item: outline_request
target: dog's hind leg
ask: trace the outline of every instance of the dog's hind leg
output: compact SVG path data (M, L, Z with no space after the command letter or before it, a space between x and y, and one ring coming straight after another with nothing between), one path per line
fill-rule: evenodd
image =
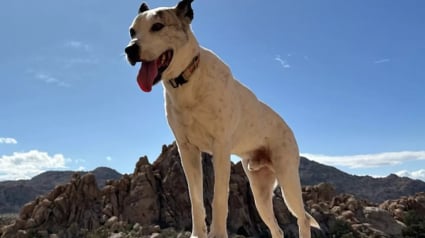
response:
M186 143L178 143L177 141L182 164L188 185L190 199L191 203L192 215L192 238L207 238L207 230L205 222L205 211L203 201L203 196L202 161L200 157L200 151L194 146L190 144Z
M256 170L252 170L248 168L249 164L249 160L242 159L243 168L249 180L251 189L254 196L255 204L258 212L263 221L267 226L270 230L272 238L283 238L283 233L278 224L274 214L272 201L274 188L275 188L276 178L274 172L267 166L265 166L260 169Z
M297 218L297 222L299 227L299 238L310 238L311 236L310 226L319 227L317 223L314 218L305 211L302 196L301 186L299 174L299 156L292 156L275 158L273 162L274 167L277 178L286 204L291 213ZM285 155L283 152L281 155Z

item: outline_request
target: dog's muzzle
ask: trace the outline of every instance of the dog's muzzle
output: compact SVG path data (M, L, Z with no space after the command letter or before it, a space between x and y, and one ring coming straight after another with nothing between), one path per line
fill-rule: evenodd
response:
M136 43L132 43L125 48L125 52L127 56L127 60L128 60L130 64L134 66L137 62L140 62L140 58L139 54L140 48Z

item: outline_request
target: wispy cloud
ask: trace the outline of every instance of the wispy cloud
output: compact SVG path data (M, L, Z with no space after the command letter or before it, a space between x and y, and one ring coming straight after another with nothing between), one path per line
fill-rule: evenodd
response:
M64 42L64 47L76 52L72 52L68 55L72 55L72 57L60 58L59 60L64 67L68 68L72 67L76 65L91 65L98 64L99 62L98 58L93 55L93 51L91 46L88 44L81 41L71 40Z
M380 64L387 63L391 61L389 58L384 58L376 60L375 59L374 64Z
M91 49L90 45L87 44L80 41L72 40L68 40L70 41L66 41L64 45L66 47L82 50L86 51L90 51Z
M291 66L288 62L287 60L283 59L280 55L276 55L274 59L281 64L281 66L285 69L291 68ZM290 56L292 55L287 55Z
M36 150L32 150L27 152L16 152L11 155L4 155L0 157L0 180L7 180L28 179L40 173L53 169L61 169L66 168L66 161L70 161L61 154L50 155L46 152Z
M401 177L408 177L414 179L422 180L425 181L425 169L421 169L416 171L410 171L404 170L394 173Z
M311 154L306 153L301 155L307 158L321 163L333 166L343 166L351 168L372 168L384 166L389 166L398 165L404 162L408 161L421 160L425 160L425 151L402 151L400 152L389 152L373 154L352 155L340 156L334 156Z
M67 83L58 79L57 78L45 73L37 73L35 74L35 78L36 78L46 83L46 84L50 84L55 85L61 87L70 87L70 84Z
M106 159L108 161L112 161L112 157L111 156L107 156Z
M74 40L70 40L66 41L63 41L49 48L41 50L35 55L38 55L30 59L31 61L27 70L29 74L29 78L36 79L40 82L43 82L51 86L64 87L64 88L74 86L74 82L83 79L88 75L94 73L97 69L93 66L98 66L100 61L101 61L92 46L82 41Z
M0 137L0 144L16 144L18 143L16 139L15 138L5 137Z
M75 67L82 66L92 65L96 65L100 62L99 61L98 59L91 56L79 56L81 57L69 58L64 58L58 59L58 62L62 65L64 69L69 70Z

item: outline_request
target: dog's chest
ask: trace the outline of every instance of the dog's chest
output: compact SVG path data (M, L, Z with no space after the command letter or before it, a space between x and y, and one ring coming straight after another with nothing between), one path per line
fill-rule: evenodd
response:
M196 146L203 151L209 152L211 149L216 128L215 124L217 120L217 115L215 115L213 111L209 111L204 108L186 108L178 110L173 108L169 110L170 115L167 116L170 121L170 125L174 131L180 131L185 140Z
M192 144L197 146L201 151L207 152L211 152L212 150L213 139L214 137L211 132L211 128L210 128L197 119L194 119L190 125L184 125L184 129L186 132L186 137L188 141Z
M176 105L169 101L166 101L167 117L168 121L174 132L178 132L177 139L181 137L205 152L210 152L212 148L212 144L214 140L223 129L223 128L220 122L223 122L223 114L222 110L211 104L206 102L189 106Z

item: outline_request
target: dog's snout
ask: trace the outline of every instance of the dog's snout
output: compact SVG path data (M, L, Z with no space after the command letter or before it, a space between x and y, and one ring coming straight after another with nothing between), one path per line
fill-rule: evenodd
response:
M132 43L125 48L125 52L130 63L133 65L137 62L140 61L139 52L140 48L137 43Z
M138 56L139 50L139 46L136 44L132 44L128 46L125 49L125 53L129 56Z

